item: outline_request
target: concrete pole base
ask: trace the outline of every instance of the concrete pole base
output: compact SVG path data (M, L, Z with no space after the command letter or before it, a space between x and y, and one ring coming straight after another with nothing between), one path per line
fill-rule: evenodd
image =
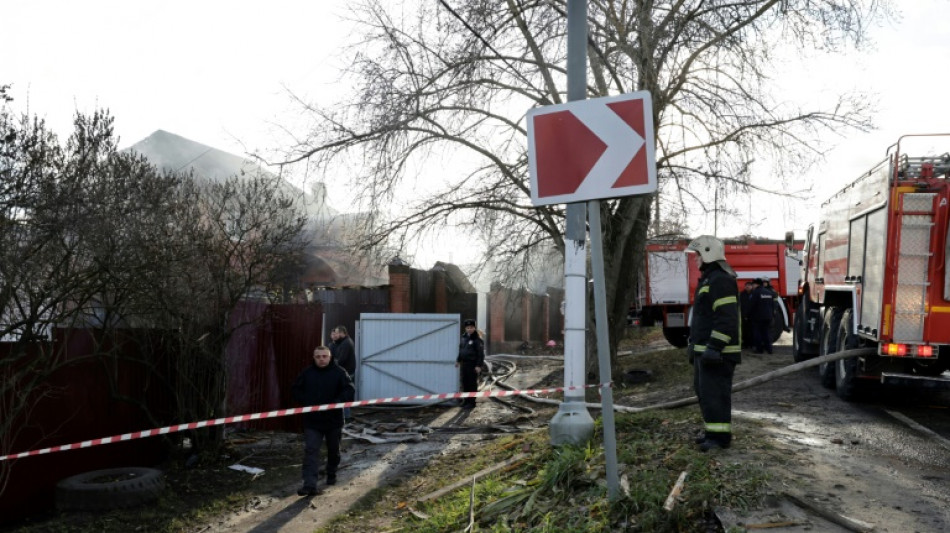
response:
M558 412L553 416L549 425L550 440L553 447L567 444L574 445L581 445L585 443L591 438L594 428L594 421L588 411L584 401L580 400L566 401L560 404Z

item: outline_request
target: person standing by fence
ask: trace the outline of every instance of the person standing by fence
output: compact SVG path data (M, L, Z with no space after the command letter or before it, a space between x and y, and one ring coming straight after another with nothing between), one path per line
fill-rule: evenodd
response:
M330 348L334 361L345 370L348 374L355 387L356 379L356 366L355 347L352 339L348 336L348 332L346 327L342 325L338 325L330 331L331 339ZM343 410L344 421L348 422L352 420L350 409L348 407Z
M485 361L484 342L477 331L475 319L465 319L464 324L464 332L461 336L456 364L460 371L463 392L478 392L477 383L479 375L485 367ZM462 403L462 409L473 409L476 405L475 398L465 398Z

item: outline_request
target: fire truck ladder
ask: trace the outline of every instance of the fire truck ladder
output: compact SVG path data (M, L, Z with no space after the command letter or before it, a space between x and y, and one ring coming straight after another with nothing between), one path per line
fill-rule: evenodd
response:
M901 208L898 214L900 233L897 272L897 285L895 295L894 340L901 342L919 342L923 340L924 323L926 315L929 264L931 255L931 235L934 224L934 205L935 193L904 193L901 198Z
M946 153L939 156L921 157L909 157L905 155L900 156L899 163L899 169L898 176L902 179L915 178L950 177L950 153Z

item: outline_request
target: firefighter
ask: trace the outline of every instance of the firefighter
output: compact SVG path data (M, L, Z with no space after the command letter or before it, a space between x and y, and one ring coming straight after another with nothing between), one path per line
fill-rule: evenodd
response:
M694 298L688 350L688 355L694 367L694 385L704 421L704 435L696 440L702 452L729 447L732 438L731 417L731 392L735 366L741 362L741 345L740 318L736 273L726 261L723 242L714 236L699 236L688 245L687 252L696 253L696 262L701 274Z
M773 317L775 295L767 279L757 279L755 288L750 299L750 310L749 317L753 330L753 339L754 353L759 354L766 352L772 355L773 349L770 330Z

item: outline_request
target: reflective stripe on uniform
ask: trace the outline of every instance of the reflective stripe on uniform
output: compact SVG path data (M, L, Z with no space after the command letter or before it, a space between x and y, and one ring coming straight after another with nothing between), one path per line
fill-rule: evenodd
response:
M707 284L706 286L700 287L698 290L697 294L708 293L709 291L709 287Z
M721 353L741 353L741 347L737 345L728 345L722 348ZM693 353L701 353L705 351L707 347L706 345L694 344L693 347Z
M731 433L731 423L705 423L705 429L707 433Z
M713 302L712 307L714 311L719 307L723 305L732 304L737 304L737 298L734 296L727 296L729 297L724 297L717 300Z
M731 336L725 334L717 331L713 330L710 335L713 338L723 341L723 342L728 344L731 339Z

